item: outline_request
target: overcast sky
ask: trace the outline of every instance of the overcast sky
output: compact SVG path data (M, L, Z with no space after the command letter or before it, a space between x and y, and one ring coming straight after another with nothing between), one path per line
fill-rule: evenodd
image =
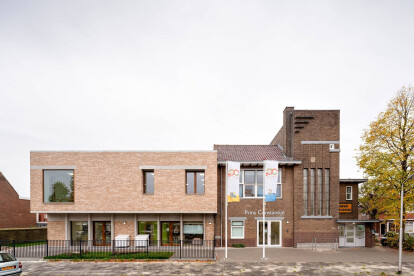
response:
M268 144L282 125L282 113L286 105L299 109L341 109L341 178L362 177L355 164L355 156L362 132L400 88L414 83L414 1L178 1L0 1L0 170L22 197L29 197L29 150L211 150L214 144Z

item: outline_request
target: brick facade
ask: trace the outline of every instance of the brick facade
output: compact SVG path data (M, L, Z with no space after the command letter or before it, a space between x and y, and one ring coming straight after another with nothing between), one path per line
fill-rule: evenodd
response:
M128 234L132 240L138 232L136 221L153 221L159 223L163 221L198 221L204 223L204 239L214 240L214 215L217 211L217 183L216 179L217 171L217 155L215 151L183 152L31 152L31 196L32 200L31 209L35 212L48 214L48 238L66 240L71 238L71 221L88 221L88 239L93 239L94 222L105 221L111 223L111 240L118 236ZM44 203L43 198L43 170L54 169L69 169L74 169L74 202L52 203ZM204 194L186 194L186 171L204 171ZM154 170L154 194L143 194L143 176L144 170Z
M20 199L18 194L11 185L2 173L0 171L0 228L19 228L32 227L36 225L36 215L31 213L30 212L30 200L24 199Z

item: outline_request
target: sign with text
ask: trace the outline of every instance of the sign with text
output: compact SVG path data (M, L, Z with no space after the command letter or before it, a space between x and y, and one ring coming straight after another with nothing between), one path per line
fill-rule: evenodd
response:
M352 204L339 204L339 213L351 213L352 211Z

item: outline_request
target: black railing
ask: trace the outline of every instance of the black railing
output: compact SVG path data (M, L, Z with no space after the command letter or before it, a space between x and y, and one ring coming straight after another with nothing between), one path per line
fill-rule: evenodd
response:
M214 241L206 240L196 240L153 240L149 241L121 240L50 240L28 241L0 241L0 251L6 251L13 254L16 258L36 258L59 259L170 259L215 259L215 245Z

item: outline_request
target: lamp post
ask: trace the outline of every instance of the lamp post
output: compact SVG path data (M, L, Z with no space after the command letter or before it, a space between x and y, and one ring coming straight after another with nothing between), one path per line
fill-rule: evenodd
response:
M398 270L398 274L401 274L402 272L402 254L403 236L403 202L404 192L403 188L406 181L413 179L414 175L414 174L412 175L402 182L401 190L401 194L400 196L401 200L400 213L400 222L399 241L399 257Z

